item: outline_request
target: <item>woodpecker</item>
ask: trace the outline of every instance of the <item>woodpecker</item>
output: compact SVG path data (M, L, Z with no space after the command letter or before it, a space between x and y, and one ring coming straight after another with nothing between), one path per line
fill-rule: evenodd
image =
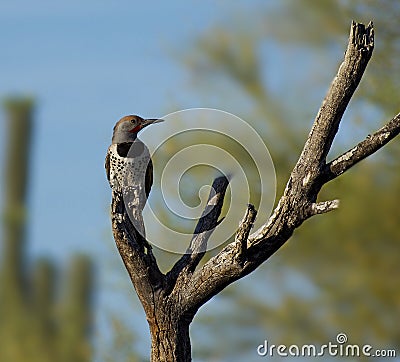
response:
M105 161L105 167L108 180L112 189L122 192L127 210L132 222L138 231L144 236L144 226L142 216L142 211L144 207L151 189L153 181L153 166L149 151L145 144L137 138L138 132L149 125L164 121L161 119L145 119L136 115L129 115L120 119L114 127L113 131L112 142L108 149Z

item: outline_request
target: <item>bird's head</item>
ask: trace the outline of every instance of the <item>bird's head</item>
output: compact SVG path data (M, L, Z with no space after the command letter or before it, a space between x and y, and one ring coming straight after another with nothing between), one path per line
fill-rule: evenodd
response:
M128 142L133 142L137 137L137 133L144 128L149 125L154 123L158 123L164 121L161 119L143 119L142 117L135 115L129 115L122 118L118 121L114 127L112 141L113 144Z

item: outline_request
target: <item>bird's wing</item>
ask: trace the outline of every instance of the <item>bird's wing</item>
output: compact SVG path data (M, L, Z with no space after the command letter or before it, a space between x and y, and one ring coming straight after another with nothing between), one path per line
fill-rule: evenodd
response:
M110 155L108 151L105 159L105 168L108 181L110 182Z
M146 198L148 198L153 182L153 166L151 158L150 157L149 162L146 170L145 181L145 188Z

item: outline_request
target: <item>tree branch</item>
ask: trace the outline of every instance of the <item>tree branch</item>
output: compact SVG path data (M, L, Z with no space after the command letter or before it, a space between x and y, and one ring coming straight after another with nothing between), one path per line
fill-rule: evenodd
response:
M119 253L128 272L133 285L146 312L151 314L154 307L154 293L164 285L164 275L160 270L158 266L149 244L135 228L130 219L124 203L122 192L117 189L113 189L112 194L111 217L113 234Z
M242 220L236 233L235 241L237 245L238 249L238 257L243 260L246 258L247 250L247 242L249 234L255 220L257 213L253 205L249 204L247 208L246 212Z
M331 180L342 174L360 161L374 153L390 141L400 133L400 112L384 126L351 149L327 164L324 171L327 179L327 181Z
M225 193L229 183L228 177L222 176L215 179L212 185L205 210L203 212L197 224L190 244L186 252L176 263L167 275L167 283L170 290L174 286L177 279L181 273L185 274L193 272L203 257L206 251L209 238L213 231L220 221L218 221L223 204Z
M241 233L236 236L236 241L228 245L218 254L212 258L196 272L186 286L186 291L190 297L187 304L188 310L195 311L204 303L232 282L250 273L277 251L292 235L295 229L299 226L308 218L317 214L326 213L339 207L339 200L316 202L318 194L324 183L342 173L357 162L376 151L399 133L399 116L397 116L383 128L362 142L352 150L326 165L326 158L338 129L343 114L362 77L372 53L374 44L374 33L372 23L367 26L352 22L348 46L342 63L334 79L318 113L299 159L292 172L283 194L274 212L266 223L258 230L247 238L247 243L244 242L245 235ZM245 255L238 259L238 250Z
M372 21L366 27L362 24L353 21L351 27L348 45L344 59L340 66L337 74L333 80L326 96L319 110L310 133L306 142L298 163L301 169L308 168L314 168L318 170L320 166L324 164L328 153L338 129L344 112L361 79L372 54L374 46L374 31Z
M251 235L249 239L252 243L261 241L271 234L271 226L277 224L276 220L279 215L284 215L287 220L287 226L291 229L298 227L304 220L314 214L311 204L315 203L318 194L325 180L321 180L322 170L325 166L327 155L337 132L344 112L360 81L373 52L374 42L374 31L372 21L366 26L352 21L348 44L343 61L339 67L338 71L318 112L311 130L298 160L292 172L284 192L274 213L268 222Z
M311 211L310 216L326 213L334 210L338 208L341 201L337 200L332 200L330 201L326 201L322 202L314 203L311 204Z

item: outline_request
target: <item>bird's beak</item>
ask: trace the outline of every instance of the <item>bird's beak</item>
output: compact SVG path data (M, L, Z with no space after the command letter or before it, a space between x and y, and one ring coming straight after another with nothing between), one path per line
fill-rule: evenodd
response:
M165 121L162 119L145 119L141 124L141 129L142 129L147 126L155 123L159 123Z

